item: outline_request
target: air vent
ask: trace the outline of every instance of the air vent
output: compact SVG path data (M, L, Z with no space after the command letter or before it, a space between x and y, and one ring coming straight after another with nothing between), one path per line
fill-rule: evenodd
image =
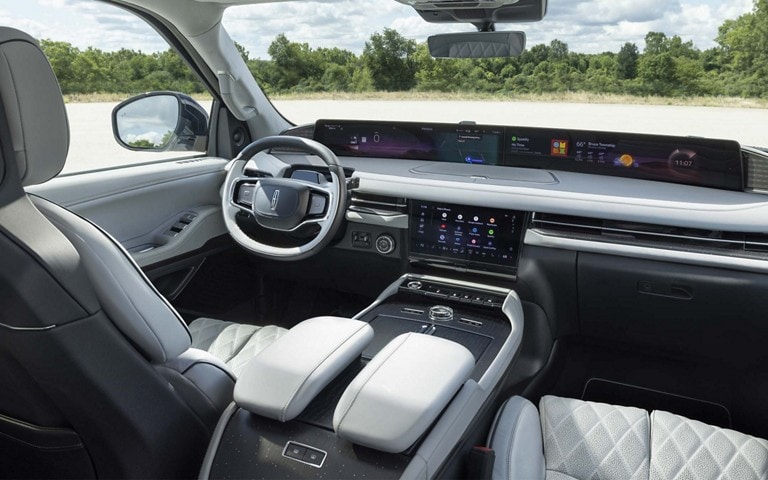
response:
M665 249L691 251L768 259L768 234L757 234L686 228L651 224L542 213L534 213L531 222L531 228L545 235L610 243L641 246Z
M400 198L363 193L357 191L353 191L351 197L351 205L348 209L362 213L368 213L386 216L390 215L399 215L407 212L407 202L405 198Z

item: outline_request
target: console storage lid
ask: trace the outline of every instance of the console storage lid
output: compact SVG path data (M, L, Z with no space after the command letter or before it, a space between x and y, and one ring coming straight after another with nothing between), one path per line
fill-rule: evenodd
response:
M350 384L342 396L334 412L333 425L337 435L354 443L382 451L394 453L403 451L416 442L438 416L469 377L474 367L475 360L471 353L462 345L445 339L416 333L406 333L395 338L380 351Z
M290 421L300 414L318 393L345 368L358 357L373 338L373 330L367 323L342 317L325 316L308 319L291 328L286 334L267 347L250 361L237 381L234 391L234 401L241 407L253 413L283 422Z

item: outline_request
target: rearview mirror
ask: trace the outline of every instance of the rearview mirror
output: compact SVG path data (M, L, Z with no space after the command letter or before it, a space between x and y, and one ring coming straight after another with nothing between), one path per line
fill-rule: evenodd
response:
M187 95L176 92L152 92L133 97L121 103L114 108L112 114L113 131L115 138L120 145L130 150L163 152L168 151L205 151L207 146L208 114L196 101Z
M455 33L435 35L428 38L428 46L431 56L439 58L480 58L503 57L512 57L520 55L524 50L526 42L526 36L524 32L469 32L467 33Z

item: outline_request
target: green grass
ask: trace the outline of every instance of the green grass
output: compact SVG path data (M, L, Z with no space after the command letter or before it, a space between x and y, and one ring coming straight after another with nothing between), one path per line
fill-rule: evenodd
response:
M271 96L272 100L281 101L331 100L350 101L486 101L525 102L568 103L613 104L725 107L736 108L768 108L768 99L728 97L673 97L639 96L582 92L571 92L532 94L503 94L460 92L452 92L446 93L409 91L411 92L396 92L332 93L328 92L276 94ZM107 94L98 93L65 95L65 102L72 103L117 102L132 96L127 94ZM193 95L199 101L210 101L211 97L204 95Z

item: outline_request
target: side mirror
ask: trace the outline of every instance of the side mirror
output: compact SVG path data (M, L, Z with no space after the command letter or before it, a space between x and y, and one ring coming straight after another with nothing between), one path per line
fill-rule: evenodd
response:
M122 146L130 150L162 152L167 151L195 151L204 152L207 146L208 124L208 112L193 99L187 95L175 92L151 92L129 98L116 106L112 112L112 123L115 139Z

